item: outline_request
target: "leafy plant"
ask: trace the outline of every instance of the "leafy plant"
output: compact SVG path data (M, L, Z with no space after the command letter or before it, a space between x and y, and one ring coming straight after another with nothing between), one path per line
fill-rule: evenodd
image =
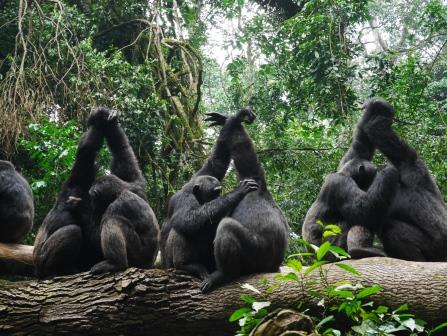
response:
M239 336L244 336L249 334L262 320L268 313L267 308L272 304L268 301L258 301L250 295L242 295L241 300L247 304L241 308L240 308L233 312L229 319L230 322L238 322L240 328L236 335ZM244 284L241 288L247 289L257 294L262 294L259 290L252 286L248 284Z

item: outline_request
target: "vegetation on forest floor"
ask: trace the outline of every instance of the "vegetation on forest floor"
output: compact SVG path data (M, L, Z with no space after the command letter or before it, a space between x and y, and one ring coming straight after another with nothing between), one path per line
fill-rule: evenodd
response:
M297 282L302 292L318 301L319 311L310 311L297 302L296 309L305 313L311 314L318 335L337 336L345 335L356 336L429 335L443 335L447 327L447 322L428 327L426 322L416 317L411 311L411 307L405 304L393 309L389 307L375 304L372 298L383 290L380 285L364 286L360 283L353 283L349 281L342 281L335 283L331 283L327 276L330 269L321 267L330 262L324 259L330 253L337 258L338 262L334 265L355 276L361 275L355 268L342 262L351 256L342 248L334 245L327 239L321 246L315 246L300 238L299 242L302 252L288 256L286 264L292 272L277 275L274 283L270 283L265 279L259 284L267 287L264 293L252 285L244 284L242 288L249 291L252 295L242 295L241 299L245 306L233 312L229 319L230 322L235 322L239 324L239 330L236 336L252 335L257 326L265 322L270 307L269 294L278 289L282 282ZM326 238L340 234L340 229L335 225L327 224L323 233ZM323 290L313 290L315 279L307 276L316 271L319 275L319 281L323 286ZM346 330L340 330L339 326L343 326Z

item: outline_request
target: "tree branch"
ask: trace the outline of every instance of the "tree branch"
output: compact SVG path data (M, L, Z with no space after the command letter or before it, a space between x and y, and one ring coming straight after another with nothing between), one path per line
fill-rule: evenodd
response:
M199 291L199 280L180 273L155 269L145 270L131 268L122 273L94 276L87 273L41 281L31 281L14 283L0 282L0 335L60 335L64 334L83 335L185 335L230 335L236 328L228 322L228 318L234 310L243 306L239 296L248 292L240 287L242 283L249 283L262 291L264 286L259 284L264 277L271 283L276 274L262 274L244 278L204 295ZM376 303L395 308L406 303L417 316L429 322L447 321L447 292L444 287L447 280L447 263L424 263L385 258L370 258L361 260L343 262L354 267L361 273L361 277L355 277L332 264L323 266L328 270L328 280L331 284L344 280L365 285L380 284L384 290L373 298ZM273 302L269 309L296 307L297 303L302 302L304 308L315 308L318 300L307 295L306 290L322 290L322 285L317 271L308 276L310 280L304 290L298 282L283 283L267 297L257 298ZM283 272L288 273L291 269L284 268Z

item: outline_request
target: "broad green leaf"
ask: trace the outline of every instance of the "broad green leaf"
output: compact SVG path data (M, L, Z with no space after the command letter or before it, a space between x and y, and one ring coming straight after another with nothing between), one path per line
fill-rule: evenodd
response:
M246 313L251 312L251 309L247 307L243 307L233 312L234 313L230 316L229 321L232 322L236 321L243 317Z
M250 305L254 303L255 301L256 303L256 299L255 299L252 297L248 295L242 295L240 298L240 299L248 304L250 304Z
M395 310L394 309L393 313L397 313L403 311L408 311L409 309L408 305L406 304L404 304L400 306Z
M333 224L329 224L324 227L325 231L332 231L333 233L340 234L341 232L341 228L337 225Z
M317 260L322 260L328 251L330 250L331 244L330 242L324 242L318 249L316 252L316 256Z
M378 308L374 310L375 313L380 314L384 314L388 312L389 308L385 306L379 306Z
M287 261L287 266L291 268L297 272L300 272L302 269L302 263L299 261L295 259L291 259Z
M332 245L331 244L330 251L333 252L335 254L347 257L350 257L348 253L342 248L338 246Z
M359 276L360 274L356 269L349 265L342 263L336 263L335 265L340 268L356 276Z
M382 291L382 288L379 286L370 286L372 287L368 287L359 292L356 296L357 299L361 299L378 293Z

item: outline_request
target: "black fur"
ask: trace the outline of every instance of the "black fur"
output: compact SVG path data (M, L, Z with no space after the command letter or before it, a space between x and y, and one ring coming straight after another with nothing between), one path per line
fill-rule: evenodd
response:
M31 229L33 224L34 210L33 196L29 185L25 179L16 171L14 165L8 161L4 161L0 160L0 242L7 243L17 243L21 241Z
M79 142L73 167L69 178L63 185L54 206L47 215L39 229L34 245L34 261L37 276L41 278L53 275L71 274L88 269L100 256L99 252L94 253L85 251L86 247L83 233L90 225L92 212L91 211L89 190L93 183L96 175L95 162L97 154L103 143L103 133L91 124L88 131L84 133Z
M242 121L252 122L255 116L250 109L244 109L225 121L225 117L216 114L214 118L216 125L225 122L222 131L231 135L231 154L240 180L252 179L258 183L259 189L249 194L242 199L229 216L222 219L217 229L214 245L214 253L217 269L201 283L201 291L206 292L220 284L231 281L241 275L262 272L273 272L278 270L286 252L289 228L287 222L282 213L275 203L267 187L263 171L256 154L253 143L242 125Z
M103 260L92 267L91 272L97 274L124 270L130 266L144 268L150 268L154 263L158 249L159 229L157 219L147 201L145 193L146 182L138 164L137 160L126 135L113 112L104 108L99 108L90 118L90 123L95 125L103 131L109 148L112 154L112 160L110 168L111 174L100 178L95 181L89 192L92 201L93 213L93 218L90 229L86 236L93 248L100 248Z
M360 258L374 256L384 256L383 252L377 248L373 247L373 243L375 228L383 218L394 195L397 187L398 175L396 170L391 167L387 167L376 176L376 167L370 162L374 154L375 148L363 130L363 126L372 116L367 110L357 126L352 145L339 163L338 171L327 176L316 200L308 211L303 224L302 231L303 238L315 245L321 245L323 241L323 224L337 224L342 230L341 235L331 238L332 244L342 247L350 253L352 258ZM330 260L334 258L327 256Z
M371 141L387 158L397 169L400 177L396 195L391 204L385 221L379 231L380 236L386 252L389 256L406 260L423 261L438 261L447 260L447 210L440 191L423 161L411 147L401 140L391 127L394 115L394 111L390 104L382 100L373 100L366 104L365 111L374 116L362 127Z
M211 154L204 165L188 183L170 199L168 210L168 217L162 228L161 241L162 263L164 268L174 268L186 271L203 279L210 272L215 271L215 262L213 254L213 242L217 226L220 220L231 212L246 194L257 189L257 184L252 181L244 181L236 190L220 197L221 186L220 182L226 174L231 158L229 135L226 131L221 131Z

